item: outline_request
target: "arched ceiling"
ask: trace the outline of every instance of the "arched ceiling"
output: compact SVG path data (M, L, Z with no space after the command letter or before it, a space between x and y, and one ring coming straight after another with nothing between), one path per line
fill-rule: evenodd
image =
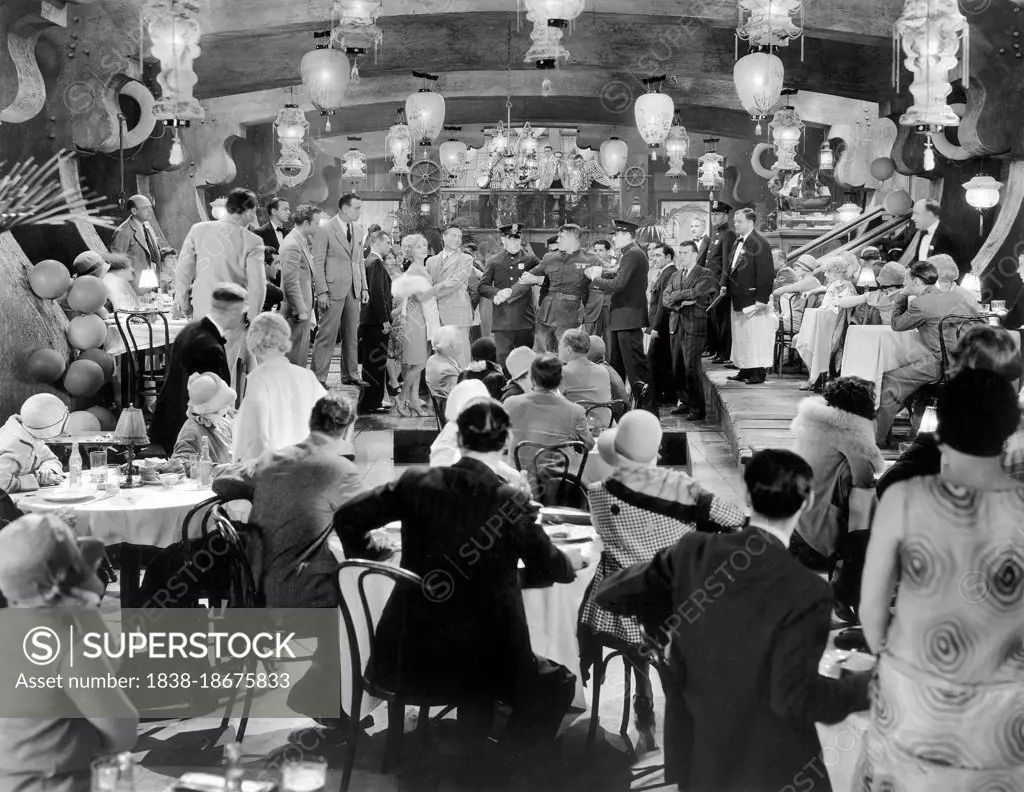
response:
M511 87L514 118L548 124L633 124L632 98L643 90L640 79L657 73L671 77L664 89L673 96L690 131L734 137L753 137L753 126L737 100L732 79L735 52L736 0L592 0L564 40L572 61L549 75L555 84L551 97L541 97L542 73L522 60L530 44L530 22L516 13L515 0L384 0L380 25L385 37L376 63L372 55L360 59L361 81L349 87L346 106L332 123L334 136L385 129L394 122L395 111L419 84L409 73L414 69L440 74L436 88L447 98L447 123L463 125L491 124L505 115L505 98ZM221 107L233 107L243 124L267 121L263 99L273 96L277 103L291 86L301 97L300 60L314 45L313 33L330 27L332 0L222 0L207 4L202 16L202 54L194 65L199 78L195 95ZM787 68L787 87L872 103L891 97L891 33L903 0L806 0L803 61L800 42L779 51Z

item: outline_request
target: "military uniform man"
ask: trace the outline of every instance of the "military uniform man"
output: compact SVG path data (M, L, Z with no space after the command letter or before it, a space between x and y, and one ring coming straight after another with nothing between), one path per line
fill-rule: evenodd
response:
M531 286L519 283L520 276L534 269L540 263L535 255L522 247L522 224L510 224L499 229L504 250L489 259L480 278L478 289L480 296L493 301L492 333L497 349L498 363L503 366L510 350L523 346L532 348L534 344L536 314Z
M547 293L543 297L538 314L538 330L544 351L557 353L558 343L566 330L579 328L583 320L583 307L587 299L590 282L584 273L587 268L601 265L600 261L580 248L581 229L578 225L568 224L561 227L558 236L559 250L547 254L541 263L530 272L520 277L520 285L529 286L541 284L546 276L549 285Z
M729 214L733 211L731 206L721 201L713 201L710 210L713 235L707 250L705 266L720 285L721 289L727 289L730 262L726 259L732 250L736 236L729 224ZM731 353L731 316L730 299L724 298L708 313L708 351L714 355L713 363L724 363L728 361Z

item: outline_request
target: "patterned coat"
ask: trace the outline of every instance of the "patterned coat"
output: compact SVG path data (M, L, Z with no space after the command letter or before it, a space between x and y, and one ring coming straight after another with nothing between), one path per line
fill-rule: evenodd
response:
M464 327L473 326L474 313L469 293L469 283L473 270L473 258L468 254L457 251L444 251L426 260L426 268L435 285L433 293L436 298L440 324Z
M663 291L662 305L671 312L669 326L670 332L674 335L681 329L688 334L707 335L707 308L716 294L717 285L711 272L704 267L694 266L687 273L679 269L672 277ZM681 305L692 301L692 305Z
M589 587L580 610L580 623L596 633L608 635L633 645L641 644L640 625L636 618L611 613L596 603L594 595L603 580L611 574L649 560L660 550L673 545L684 535L694 530L715 530L741 527L745 519L743 509L704 490L697 482L682 471L659 467L651 468L622 467L605 481L592 484L589 488L591 511L595 527L605 546L593 580Z

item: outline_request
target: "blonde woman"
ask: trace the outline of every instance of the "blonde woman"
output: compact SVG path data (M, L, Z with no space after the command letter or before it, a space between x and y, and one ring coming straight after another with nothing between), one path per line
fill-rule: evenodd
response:
M860 270L860 265L856 257L847 252L828 255L822 260L821 265L825 278L824 294L818 310L838 313L841 299L857 296L855 284ZM815 335L818 325L814 323L802 323L794 346L810 373L814 371L813 362L815 347ZM817 383L811 377L799 390L806 391L814 390Z
M424 235L414 234L402 238L402 254L409 263L404 274L392 283L392 297L401 300L399 311L403 328L402 347L402 362L403 382L401 391L395 399L395 408L400 416L424 415L424 406L419 400L418 392L420 378L429 356L428 341L440 327L436 300L432 292L434 284L425 264L429 251L428 243Z

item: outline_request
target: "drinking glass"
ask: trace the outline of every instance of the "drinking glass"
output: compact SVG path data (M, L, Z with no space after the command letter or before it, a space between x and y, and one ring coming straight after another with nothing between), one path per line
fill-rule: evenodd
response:
M993 300L991 303L991 310L994 312L1004 312L1006 309L1006 304L1005 300Z
M327 763L324 759L315 757L302 760L288 760L284 763L282 772L283 792L317 792L325 787Z
M186 454L183 460L183 466L188 479L193 482L198 482L198 455L189 453L191 454Z
M122 765L117 755L99 757L91 763L91 792L118 792L120 783L122 772ZM130 777L126 780L131 781Z
M106 479L106 470L108 463L107 450L89 452L90 466L90 478L91 482L97 485L103 484Z
M106 472L105 491L107 495L118 495L120 492L120 468L116 465L107 465Z

